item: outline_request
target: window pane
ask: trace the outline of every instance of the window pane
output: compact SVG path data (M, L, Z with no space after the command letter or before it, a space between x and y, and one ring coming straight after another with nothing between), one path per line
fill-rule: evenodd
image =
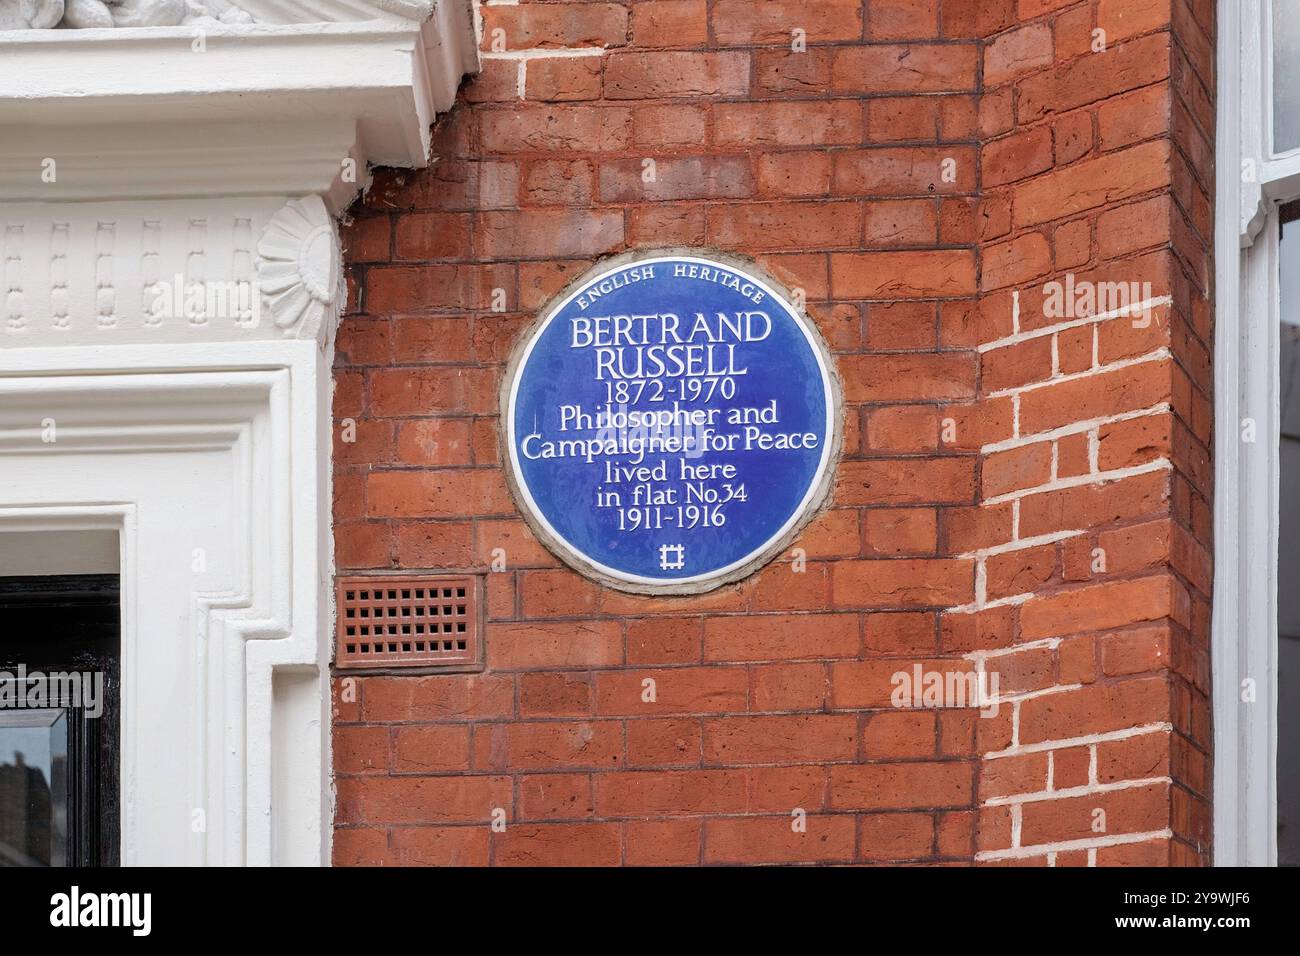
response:
M1279 248L1280 312L1280 496L1278 575L1278 744L1277 748L1278 858L1281 865L1300 865L1300 218L1300 204L1292 203L1281 208L1283 223Z
M1272 96L1273 100L1273 153L1282 153L1300 146L1300 0L1273 0L1273 29L1272 46L1273 68Z
M66 711L59 709L10 710L0 714L0 866L66 866L68 810L67 748L68 734Z

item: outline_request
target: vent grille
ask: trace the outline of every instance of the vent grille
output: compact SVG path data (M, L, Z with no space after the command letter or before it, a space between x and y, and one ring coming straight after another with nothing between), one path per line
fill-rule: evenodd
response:
M336 582L337 627L335 665L340 669L447 666L473 664L479 659L478 582L475 576L371 576L340 577Z

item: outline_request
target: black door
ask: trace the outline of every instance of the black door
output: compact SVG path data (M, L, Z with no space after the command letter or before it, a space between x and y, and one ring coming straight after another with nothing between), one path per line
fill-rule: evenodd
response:
M115 574L36 577L0 577L0 866L116 866L119 861L119 583Z

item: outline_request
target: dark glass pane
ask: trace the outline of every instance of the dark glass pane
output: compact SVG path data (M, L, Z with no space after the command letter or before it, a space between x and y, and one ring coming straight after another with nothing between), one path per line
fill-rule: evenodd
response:
M1300 865L1300 639L1300 220L1300 204L1292 203L1282 207L1283 224L1279 249L1280 279L1280 494L1278 570L1278 729L1277 766L1278 860L1281 865Z
M68 734L67 713L62 708L0 711L0 866L63 866L67 864L68 832Z

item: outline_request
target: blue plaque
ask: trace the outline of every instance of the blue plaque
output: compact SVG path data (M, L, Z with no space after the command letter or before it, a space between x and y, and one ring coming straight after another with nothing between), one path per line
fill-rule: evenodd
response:
M786 547L826 494L838 438L838 389L827 351L809 320L750 265L690 255L657 254L623 258L599 266L562 293L517 348L501 392L510 484L536 535L571 566L613 587L644 593L692 593L744 577Z

